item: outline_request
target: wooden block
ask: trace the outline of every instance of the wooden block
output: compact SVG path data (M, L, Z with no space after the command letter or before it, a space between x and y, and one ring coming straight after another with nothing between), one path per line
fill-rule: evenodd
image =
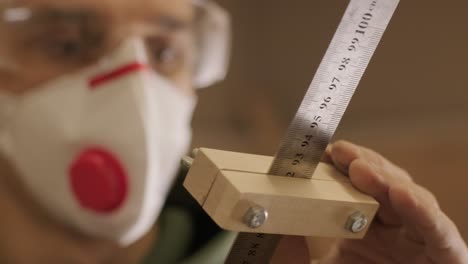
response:
M379 205L373 198L358 191L352 186L348 179L328 164L320 164L312 179L281 177L266 174L272 162L272 157L238 153L208 149L200 149L188 174L184 186L218 225L227 230L241 232L255 232L275 234L308 236L350 238L361 238L365 235L367 228L358 233L354 233L344 228L349 216L356 212L364 214L370 223L374 217ZM254 229L247 226L244 222L245 213L253 206L259 206L266 209L269 214L268 219L261 227Z

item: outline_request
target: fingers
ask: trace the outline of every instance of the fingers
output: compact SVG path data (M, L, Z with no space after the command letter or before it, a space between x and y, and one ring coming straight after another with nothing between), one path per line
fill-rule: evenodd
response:
M323 156L322 157L321 161L329 164L333 164L332 155L331 157L332 151L332 145L328 145Z
M390 201L396 212L403 220L408 227L409 230L417 230L421 237L422 238L414 237L410 237L423 243L427 238L432 238L440 241L441 237L437 237L440 233L438 221L442 219L442 214L434 198L424 193L419 186L415 185L396 184L390 187L389 194Z
M400 218L395 213L391 205L388 195L389 185L384 176L375 169L369 166L365 160L361 159L355 159L349 167L349 177L354 186L361 191L375 198L380 204L380 208L378 212L377 219L385 225L398 226L402 224Z
M391 205L388 195L389 186L397 182L412 182L409 174L403 170L373 151L344 141L340 141L332 145L331 150L331 158L338 169L349 176L351 181L355 187L361 191L370 195L380 202L381 207L378 213L378 218L383 224L392 225L401 225L400 219L395 213Z
M360 159L364 161L376 171L376 172L381 173L385 180L393 180L391 181L400 180L407 181L412 180L408 173L399 167L389 161L374 151L364 147L361 147L345 141L339 141L332 145L331 150L332 159L335 164L342 172L347 173L350 166L353 161Z
M453 222L442 212L434 195L422 187L414 183L408 173L373 151L347 142L341 141L332 145L330 156L335 166L350 177L351 181L356 188L374 197L381 203L378 218L384 225L399 225L403 224L408 238L418 243L425 243L427 250L427 255L437 263L468 263L468 253L466 245Z
M440 209L435 197L428 191L422 187L415 184L408 185L406 184L396 184L390 187L389 196L393 207L404 223L406 228L409 232L411 238L426 245L427 254L438 263L467 263L468 259L468 255L466 245L460 235L455 225Z

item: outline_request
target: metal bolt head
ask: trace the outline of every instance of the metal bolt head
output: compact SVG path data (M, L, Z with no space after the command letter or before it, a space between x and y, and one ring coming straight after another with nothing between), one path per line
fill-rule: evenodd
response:
M349 216L349 217L346 223L346 229L354 233L358 233L362 231L367 227L368 223L368 219L365 215L360 212L356 212Z
M181 161L181 166L186 169L190 169L193 163L194 159L188 156L184 156Z
M201 150L198 148L194 148L196 149L193 149L191 153L191 157L195 158L199 152Z
M199 151L199 149L197 148L195 149L193 149L190 156L184 156L181 161L181 166L186 169L190 169L194 161L194 159L198 153Z
M251 228L258 228L260 227L266 222L268 218L268 214L267 210L261 207L256 206L249 208L249 209L246 214L245 213L244 220L245 224Z

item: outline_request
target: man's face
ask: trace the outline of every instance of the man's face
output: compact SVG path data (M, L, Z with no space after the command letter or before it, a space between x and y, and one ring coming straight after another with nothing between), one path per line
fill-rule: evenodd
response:
M4 23L0 21L0 88L16 93L23 93L45 82L67 73L77 71L96 62L115 48L127 37L136 36L144 38L148 54L154 69L163 76L175 82L176 85L187 92L191 92L193 48L192 24L194 15L192 0L66 0L18 0L6 5L12 1L0 0L0 10L2 10ZM24 20L15 20L15 12L21 8L26 7L33 12Z
M161 75L174 82L175 86L192 94L193 37L192 26L195 11L191 0L0 0L0 92L5 91L22 94L32 90L44 83L68 73L79 71L97 62L118 47L120 43L130 37L141 37L145 40L148 56L154 69ZM94 258L104 258L106 254L115 255L116 260L122 257L101 248L115 248L106 241L91 241L57 224L49 219L22 187L9 164L0 155L0 212L7 213L10 218L1 220L0 231L8 241L8 247L0 247L0 263L19 263L19 261L3 261L4 258L26 260L21 263L33 263L39 259L53 259L49 263L63 263L67 260L74 259L88 260ZM32 11L27 19L17 19L23 16L24 7ZM123 258L122 263L138 263ZM89 260L76 263L89 263ZM141 251L134 254L142 255ZM41 245L39 251L36 245Z

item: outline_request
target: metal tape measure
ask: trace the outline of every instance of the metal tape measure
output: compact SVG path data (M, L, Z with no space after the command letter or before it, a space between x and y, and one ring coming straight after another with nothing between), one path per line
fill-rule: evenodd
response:
M351 0L340 24L309 88L291 125L269 171L269 175L292 177L311 178L326 148L335 132L368 65L397 7L400 0ZM226 262L230 264L268 264L281 237L280 235L274 235L247 233L241 233L237 239Z

